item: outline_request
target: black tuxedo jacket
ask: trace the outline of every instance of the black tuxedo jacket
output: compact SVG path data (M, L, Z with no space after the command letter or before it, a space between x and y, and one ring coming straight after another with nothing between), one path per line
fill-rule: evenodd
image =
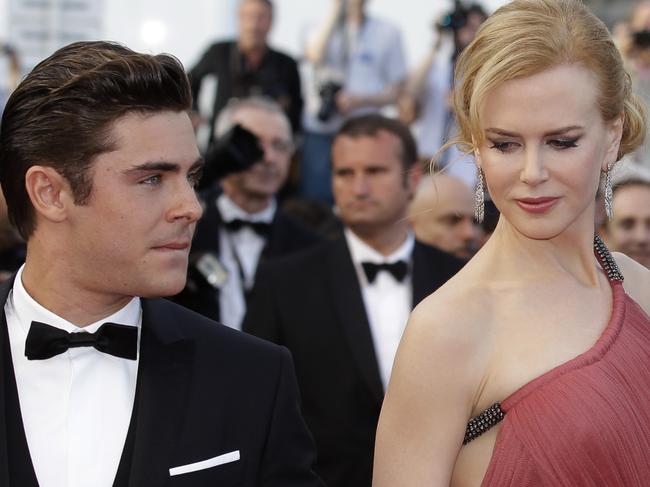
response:
M323 486L312 470L313 450L312 441L300 415L297 390L290 356L286 350L234 331L165 300L144 298L139 366L135 402L129 431L114 486L119 487L192 487ZM0 484L4 487L38 487L29 453L19 408L3 309L0 336L3 370L0 380ZM169 469L202 461L239 450L241 460L190 473L170 477ZM5 303L11 283L5 283L0 289L0 302Z
M316 471L330 487L371 487L375 432L384 393L359 282L345 239L341 238L287 258L273 261L260 268L244 325L244 330L289 348L293 355L302 399L304 417L314 436L317 448ZM413 306L438 288L462 267L463 261L432 247L416 242L413 253Z
M198 256L205 253L210 253L219 258L220 252L220 233L222 229L222 219L215 202L221 191L212 189L202 195L202 199L205 203L204 213L195 230L190 257L190 265L188 271L188 283L184 290L172 300L216 321L220 321L219 290L205 284L194 269L193 264ZM260 263L267 260L297 252L320 242L324 239L297 220L291 217L278 208L272 221L270 233L260 259Z

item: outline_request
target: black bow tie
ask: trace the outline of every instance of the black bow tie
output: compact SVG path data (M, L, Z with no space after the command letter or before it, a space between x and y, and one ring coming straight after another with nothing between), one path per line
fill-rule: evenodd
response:
M138 331L137 327L111 323L105 323L94 333L83 332L69 333L64 330L36 321L32 321L26 340L25 349L25 355L30 360L38 360L51 358L64 352L70 348L91 346L101 352L123 358L133 360L137 359L137 341Z
M269 235L271 227L271 223L261 222L256 222L240 219L236 219L223 223L226 228L230 231L235 232L245 227L251 228L254 232L261 236L265 237Z
M390 272L397 281L402 282L408 273L408 265L405 261L401 260L393 263L381 263L363 262L362 266L369 283L373 283L379 271L384 270Z

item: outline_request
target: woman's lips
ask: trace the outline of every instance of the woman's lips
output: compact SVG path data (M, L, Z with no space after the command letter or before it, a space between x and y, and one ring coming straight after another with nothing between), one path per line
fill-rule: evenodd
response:
M536 214L540 214L544 213L548 211L559 201L559 197L539 197L535 198L523 198L515 199L520 208L527 212Z

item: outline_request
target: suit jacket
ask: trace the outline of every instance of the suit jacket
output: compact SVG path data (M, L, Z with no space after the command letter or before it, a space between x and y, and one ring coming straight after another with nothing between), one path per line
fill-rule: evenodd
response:
M260 65L254 68L248 66L235 41L223 41L212 44L204 53L196 65L190 70L189 75L194 103L194 109L198 109L199 96L203 79L208 75L214 75L218 80L210 124L210 134L214 133L215 122L218 115L231 98L243 98L256 94L267 96L279 102L287 114L294 132L300 131L300 127L303 104L298 66L295 60L282 52L268 48L261 61Z
M356 272L345 239L341 238L293 256L271 262L261 267L243 327L245 331L288 347L293 355L303 403L303 414L315 438L317 449L316 471L330 487L371 487L375 432L384 393L368 320ZM462 267L463 261L432 247L416 242L413 253L413 306L438 288Z
M234 331L165 300L159 299L142 299L143 313L136 395L129 431L114 486L119 487L168 487L288 486L321 487L322 483L311 470L313 455L312 441L300 415L297 390L290 356L286 350ZM16 383L9 350L5 316L3 309L0 339L4 373L0 375L0 482L3 487L38 487L28 451L16 393ZM170 468L185 466L239 450L240 460L188 473L170 476ZM4 304L11 286L11 281L0 287L0 299Z
M178 295L171 299L176 302L216 321L220 321L219 290L207 284L195 269L193 264L199 256L205 253L211 253L218 257L220 250L220 233L222 229L222 219L216 204L220 191L212 189L205 193L202 198L205 202L205 209L204 214L197 225L193 241L188 272L188 281L184 290ZM267 260L297 252L322 241L321 237L297 220L284 213L279 207L273 219L269 236L260 258L260 263Z

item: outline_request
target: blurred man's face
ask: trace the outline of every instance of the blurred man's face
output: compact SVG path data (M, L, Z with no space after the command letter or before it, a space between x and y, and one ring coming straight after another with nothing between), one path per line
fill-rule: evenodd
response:
M607 223L607 232L608 242L612 248L625 254L650 269L650 186L641 184L633 184L621 187L615 190L613 198L613 220Z
M364 0L348 0L345 2L346 6L349 10L350 11L355 13L356 14L361 14L363 13L365 9L365 5L366 1Z
M270 7L263 2L258 0L243 0L240 5L239 12L239 42L241 47L246 48L257 48L266 46L268 35L272 25L272 11Z
M424 181L425 185L418 191L409 211L409 218L413 225L416 237L421 241L437 247L447 252L466 259L472 256L477 249L480 231L474 220L474 204L472 190L458 179L447 176L436 176L433 181Z
M264 152L263 158L246 171L229 175L222 182L225 190L230 194L234 191L245 197L266 198L272 198L279 190L286 180L293 151L292 134L289 122L283 114L272 112L259 108L245 107L236 111L233 117L233 122L238 123L257 137Z
M407 206L412 197L416 181L415 173L406 173L400 157L402 143L398 137L381 129L375 136L364 136L350 137L345 135L339 136L335 139L332 150L332 186L334 199L341 219L346 225L361 232L381 230L392 226L401 219L405 218Z

